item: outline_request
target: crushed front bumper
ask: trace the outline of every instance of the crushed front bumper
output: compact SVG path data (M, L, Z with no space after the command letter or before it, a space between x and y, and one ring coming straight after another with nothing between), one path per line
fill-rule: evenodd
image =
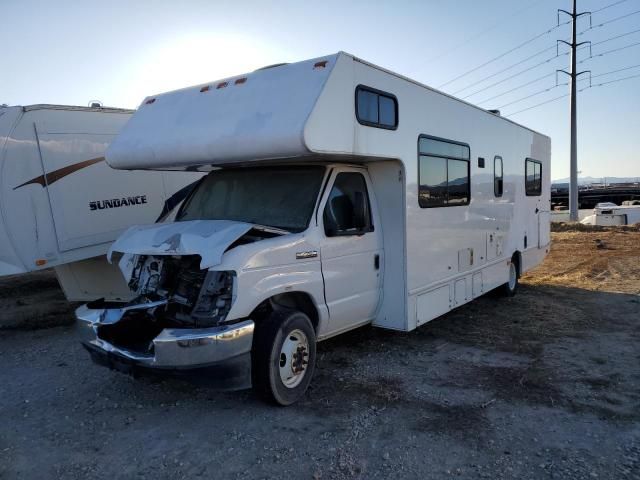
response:
M111 344L98 336L98 327L119 321L125 312L124 308L92 308L84 305L75 310L82 343L96 363L134 375L153 372L178 375L195 374L199 380L204 381L220 388L231 389L247 388L251 386L251 349L253 337L254 325L253 320L245 320L235 324L208 328L181 329L167 328L154 338L152 353L134 352ZM147 310L158 305L146 304L125 307L127 311L134 310Z

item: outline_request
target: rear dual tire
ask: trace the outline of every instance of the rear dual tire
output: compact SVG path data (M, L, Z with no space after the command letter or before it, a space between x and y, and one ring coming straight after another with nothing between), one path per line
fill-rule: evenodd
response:
M289 309L274 311L266 318L256 323L252 353L252 372L254 389L262 398L271 403L283 406L291 405L302 397L310 384L314 369L316 357L316 340L315 331L309 317L301 312Z
M519 284L519 267L517 262L515 258L511 258L513 259L509 262L509 278L507 282L500 287L500 293L504 296L509 297L513 297L517 292Z

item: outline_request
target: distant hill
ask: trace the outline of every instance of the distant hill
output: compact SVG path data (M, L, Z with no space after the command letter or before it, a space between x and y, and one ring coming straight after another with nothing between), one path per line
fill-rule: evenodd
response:
M607 184L614 183L621 183L634 182L638 181L640 177L587 177L582 177L578 178L578 185L585 185L595 183L603 183L606 181ZM568 184L570 180L569 178L560 179L554 180L553 179L552 184Z

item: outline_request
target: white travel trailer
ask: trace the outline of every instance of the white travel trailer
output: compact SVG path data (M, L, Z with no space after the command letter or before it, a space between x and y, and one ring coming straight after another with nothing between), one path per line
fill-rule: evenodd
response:
M107 163L119 169L211 171L163 223L129 228L110 248L137 298L126 304L91 303L77 309L85 346L96 362L129 372L156 370L200 372L233 388L252 386L282 406L296 401L306 390L313 372L316 342L366 324L407 332L495 288L515 294L519 275L541 262L549 248L550 166L550 139L504 118L344 53L306 61L257 70L252 73L146 98L106 153Z
M161 172L131 172L111 169L104 161L104 153L107 146L133 114L132 110L51 105L0 107L0 275L10 275L54 267L65 294L69 300L90 300L100 296L112 299L126 299L132 296L118 269L108 263L105 255L112 241L131 225L152 222L159 216L167 200L185 185L196 180L202 174L182 173L178 175Z

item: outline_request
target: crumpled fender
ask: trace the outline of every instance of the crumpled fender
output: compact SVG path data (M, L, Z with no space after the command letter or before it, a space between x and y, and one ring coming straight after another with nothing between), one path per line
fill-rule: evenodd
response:
M223 254L230 245L250 230L254 226L249 223L226 220L195 220L191 221L164 223L130 227L112 244L106 256L110 263L113 252L126 253L119 265L127 277L123 264L129 263L133 255L197 255L201 256L200 269L208 269L221 263Z

